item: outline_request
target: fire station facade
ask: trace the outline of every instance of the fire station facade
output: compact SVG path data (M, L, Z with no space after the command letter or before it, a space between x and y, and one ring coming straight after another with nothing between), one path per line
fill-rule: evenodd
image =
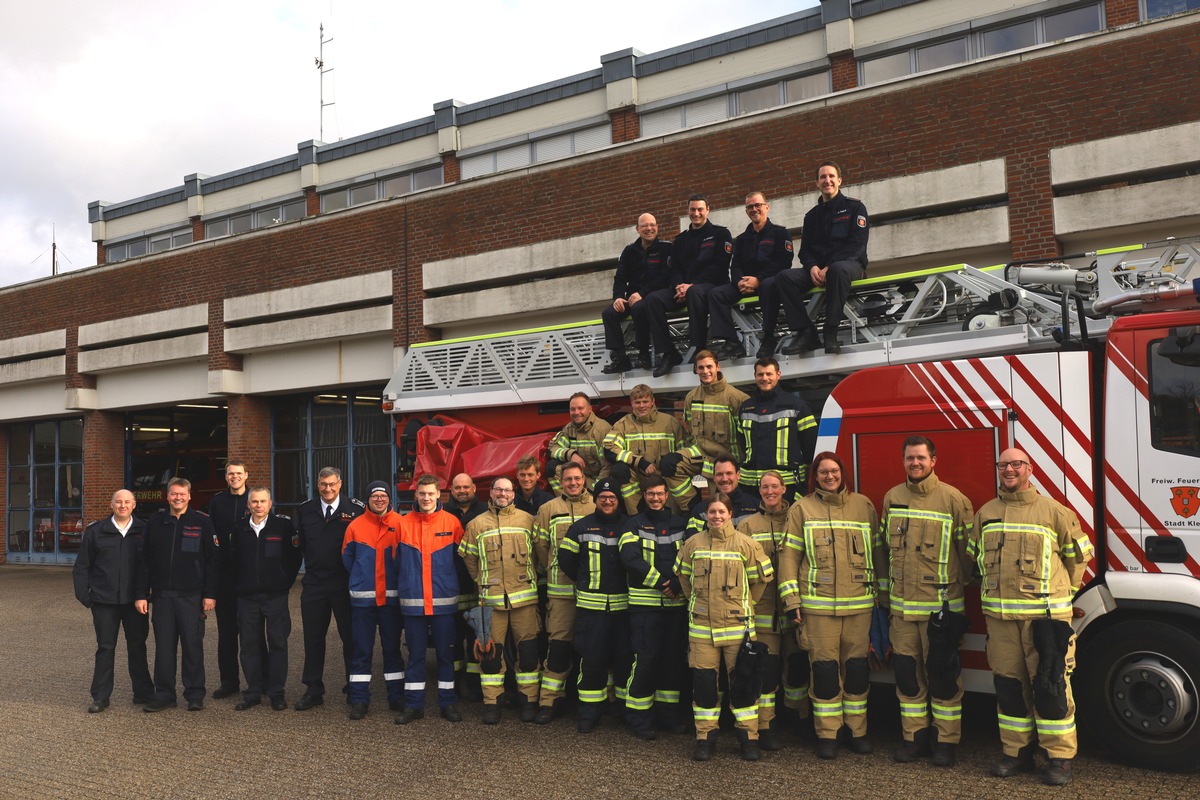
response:
M221 487L226 456L246 462L252 485L270 485L284 510L310 496L316 468L340 465L352 495L396 469L393 423L380 409L381 391L409 343L590 319L609 298L612 266L641 212L656 214L665 239L684 225L687 195L705 192L717 223L743 229L742 199L751 189L767 193L773 220L798 232L804 213L815 201L814 168L830 158L846 170L845 192L863 199L872 215L871 275L965 262L981 266L1200 233L1200 80L1200 14L1196 0L826 0L818 7L649 55L632 49L601 56L599 68L482 102L438 102L431 116L335 143L308 141L281 158L221 175L189 174L181 185L123 202L90 204L97 266L0 290L0 561L50 563L72 561L84 524L105 514L114 489L132 488L144 510L158 502L171 475L189 477L199 504Z

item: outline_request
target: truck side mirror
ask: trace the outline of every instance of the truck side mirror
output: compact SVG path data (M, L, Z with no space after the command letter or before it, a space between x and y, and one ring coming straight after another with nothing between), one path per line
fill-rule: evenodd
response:
M1200 366L1200 339L1197 335L1197 326L1192 326L1171 329L1168 334L1159 344L1159 354L1174 363L1183 366Z

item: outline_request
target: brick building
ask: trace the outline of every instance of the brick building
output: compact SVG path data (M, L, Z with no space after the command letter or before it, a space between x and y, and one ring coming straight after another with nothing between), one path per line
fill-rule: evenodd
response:
M145 508L160 497L168 475L190 476L200 497L220 487L225 454L246 460L253 484L271 485L284 509L310 495L315 468L342 465L352 493L395 468L394 426L379 408L380 391L409 343L593 318L608 296L612 264L642 211L655 213L669 239L693 191L708 194L718 223L743 229L742 198L751 188L767 192L775 221L797 230L815 196L812 168L830 157L847 169L846 191L863 199L872 213L872 275L963 262L984 265L1200 233L1200 80L1200 4L1192 0L823 0L821 6L649 55L632 49L601 56L597 69L484 102L438 102L431 116L336 143L303 142L293 154L220 176L187 175L181 185L128 201L89 204L97 266L0 290L0 494L4 504L1 560L71 561L83 523L105 514L112 490L130 485Z

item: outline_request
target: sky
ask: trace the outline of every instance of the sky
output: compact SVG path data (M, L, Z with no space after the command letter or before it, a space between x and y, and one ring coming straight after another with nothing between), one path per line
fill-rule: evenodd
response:
M51 275L51 242L57 240L60 273L97 263L86 207L93 201L119 202L179 186L188 174L216 175L295 153L298 142L320 138L319 24L325 25L325 103L324 141L333 142L431 115L434 103L452 98L468 104L597 68L601 55L632 47L649 54L818 5L816 0L762 0L750 6L726 3L661 4L622 0L587 5L559 0L463 0L446 6L433 2L341 0L215 0L187 4L157 0L0 0L0 287Z

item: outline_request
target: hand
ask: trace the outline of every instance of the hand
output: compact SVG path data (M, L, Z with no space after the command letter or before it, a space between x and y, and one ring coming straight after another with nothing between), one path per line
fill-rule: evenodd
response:
M573 453L570 459L570 463L574 463L579 465L583 467L587 466L585 459L577 453Z
M636 292L631 294L627 303L631 306L642 300L642 295Z
M653 475L658 474L658 467L653 463L651 463L645 468L644 473L647 475Z
M827 268L818 267L814 265L814 266L810 268L810 275L815 286L824 287L826 283Z
M215 609L216 603L215 598L203 598L202 609L205 612L211 611Z
M615 311L619 313L624 313L626 309L627 305L625 299L621 298L616 298L613 302L612 306Z
M135 610L139 613L145 615L148 613L148 600L135 600L134 603Z
M748 295L756 293L760 284L759 279L753 276L746 276L739 280L738 287L741 294Z
M803 625L803 618L801 609L797 608L794 612L793 621L798 625Z
M675 302L680 303L684 302L687 291L691 288L692 284L680 284L675 287L675 294L674 296Z

